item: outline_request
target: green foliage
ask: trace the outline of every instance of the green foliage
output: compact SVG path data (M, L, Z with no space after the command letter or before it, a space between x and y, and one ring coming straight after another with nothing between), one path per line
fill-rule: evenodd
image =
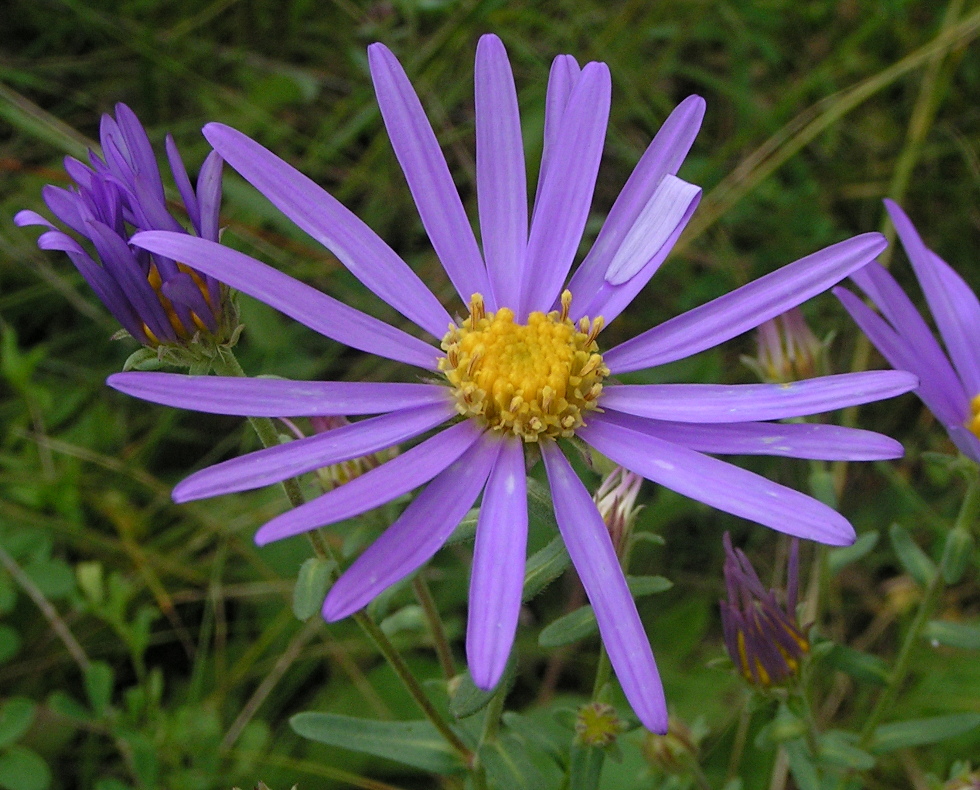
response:
M102 113L125 100L146 123L161 160L164 134L172 132L193 174L209 151L199 128L216 119L254 136L335 194L394 247L453 312L459 309L422 228L382 126L366 67L366 44L381 39L401 57L433 121L470 216L475 216L472 63L477 37L490 29L502 35L514 63L532 191L540 157L548 70L555 53L609 62L614 83L612 115L584 253L639 156L673 105L694 91L708 100L706 123L680 176L705 187L701 205L681 244L633 305L602 334L605 348L844 236L882 227L881 196L903 203L927 241L977 289L976 208L980 175L980 55L973 3L912 0L715 3L498 2L188 2L67 0L52 4L15 0L4 5L4 54L0 66L0 358L0 547L11 561L0 568L0 787L21 790L256 787L422 787L435 782L418 772L447 773L446 788L464 787L465 763L428 724L369 642L349 619L326 627L317 618L333 567L298 538L257 550L251 534L287 505L275 487L181 506L169 501L172 486L192 471L258 447L239 421L152 407L106 389L103 379L128 364L159 364L124 337L64 256L35 249L36 230L15 229L8 219L22 207L43 211L42 186L65 185L61 157L87 155ZM592 696L595 680L595 620L570 568L538 465L529 484L531 529L521 620L498 731L490 724L499 699L474 687L462 667L474 510L426 570L455 669L439 667L432 626L408 584L393 587L369 609L483 769L489 787L767 788L784 764L798 787L920 786L924 774L940 783L979 749L976 523L950 530L969 474L940 428L908 397L825 419L882 431L904 442L905 459L844 469L769 459L738 459L757 472L836 503L861 536L853 546L821 553L803 546L804 584L821 584L818 607L802 592L800 616L816 624L800 687L750 695L725 660L715 600L722 594L720 534L729 528L769 583L785 549L771 534L647 484L628 565L640 606L677 719L702 722L701 776L648 762L641 730L617 739L618 757L575 745L566 713ZM231 172L225 172L224 241L404 330L408 322L367 293L337 261ZM327 341L252 299L243 298L240 358L247 372L305 379L404 380L405 370ZM741 338L692 359L622 377L631 383L749 381L738 356L752 352L752 339ZM831 296L804 306L818 336L835 335L827 354L832 372L877 365ZM324 532L348 563L405 506L408 498ZM935 606L908 653L909 671L872 733L861 733L889 684L922 600L931 593ZM882 256L918 303L904 255Z

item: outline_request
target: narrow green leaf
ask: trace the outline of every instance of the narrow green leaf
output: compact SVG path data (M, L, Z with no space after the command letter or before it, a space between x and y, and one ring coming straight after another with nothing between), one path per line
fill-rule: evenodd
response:
M100 717L104 715L110 703L114 684L114 674L112 668L104 662L94 661L89 666L84 675L84 684L89 703L96 715Z
M293 596L293 613L299 620L304 621L319 613L330 585L331 574L335 566L332 560L313 557L304 561L299 570Z
M18 632L11 626L4 624L0 624L0 663L4 662L13 657L19 651L21 644L21 639Z
M306 712L294 716L289 720L293 730L303 737L325 744L388 759L423 770L435 773L454 773L462 770L466 767L459 756L445 741L429 721L398 722L376 721L328 713Z
M492 784L499 790L537 790L543 786L543 777L527 756L527 744L521 739L509 733L488 743L484 743L479 750L479 758L485 767Z
M821 790L820 776L812 760L804 739L797 739L783 744L788 758L791 773L799 790Z
M597 633L598 627L592 606L585 605L557 619L544 628L539 635L539 645L548 648L555 648L587 637ZM627 581L631 594L636 598L664 591L672 587L672 582L662 576L628 576Z
M828 568L831 574L835 575L845 566L862 558L872 551L879 541L880 535L877 530L860 535L852 546L831 549L828 553Z
M538 643L541 647L554 648L588 637L597 632L597 624L591 605L586 605L558 618L543 629L539 634Z
M20 745L16 745L0 754L0 786L6 790L47 790L51 783L51 773L46 763L34 752Z
M877 657L840 644L836 644L827 652L824 660L832 667L848 674L856 680L882 685L886 685L889 679L890 669L884 661Z
M954 737L980 726L980 713L964 713L911 720L883 725L876 730L871 746L872 752L879 754L899 749L935 743Z
M941 645L963 649L980 650L980 626L970 624L935 620L928 623L923 632L923 637Z
M944 546L944 552L941 564L943 571L944 581L949 585L955 584L959 581L974 555L975 545L972 535L962 527L958 527L948 532Z
M855 744L858 739L857 734L836 730L831 730L826 732L820 737L819 752L821 762L833 766L859 771L870 770L876 762L874 757L867 752L858 748Z
M594 746L589 746L573 743L570 753L569 774L569 790L597 790L601 776L605 755L604 749Z
M525 602L531 599L562 573L570 564L570 559L561 537L557 536L543 548L533 554L527 561L522 597Z
M5 747L15 742L25 733L32 723L36 707L34 702L24 697L12 697L0 704L0 747Z
M892 544L898 559L904 570L912 576L918 584L924 587L928 585L937 572L936 565L932 560L914 541L909 532L895 522L891 527L889 532Z
M468 671L454 678L450 684L450 711L455 718L465 718L478 712L486 706L502 686L509 686L513 679L513 672L515 665L514 655L512 652L499 683L492 690L484 690L476 687Z

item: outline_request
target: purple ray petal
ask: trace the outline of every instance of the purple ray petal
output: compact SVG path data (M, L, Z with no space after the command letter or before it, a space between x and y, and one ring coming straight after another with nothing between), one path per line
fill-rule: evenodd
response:
M248 378L212 376L189 376L182 374L155 372L128 372L111 375L107 380L108 385L126 394L165 405L208 413L260 417L352 415L375 414L424 406L449 401L448 389L432 384L357 382L312 382L273 378Z
M854 531L849 522L835 511L812 498L733 465L640 432L621 427L597 413L589 424L579 429L577 435L615 462L652 481L723 511L751 520L784 533L833 545L847 545L854 541Z
M13 220L15 225L21 227L38 225L57 230L56 226L47 219L38 213L32 210L21 210L15 215Z
M379 105L393 149L404 173L424 226L437 255L461 298L467 303L474 292L488 298L491 293L486 269L469 222L436 137L408 77L395 57L383 44L375 43L368 47L369 63Z
M528 520L525 463L521 439L511 437L501 441L502 449L488 481L478 519L469 598L469 608L466 639L466 652L470 673L476 686L488 691L498 683L506 665L513 643L519 615L525 568Z
M553 499L556 519L571 560L578 573L594 611L602 639L617 677L627 698L643 725L652 731L664 734L667 729L667 713L663 689L652 652L607 529L591 497L554 441L541 442L541 450Z
M150 342L143 328L143 323L118 283L106 271L94 261L75 239L60 231L54 230L42 234L38 241L38 248L62 251L66 253L99 299L126 330L140 342L146 344Z
M702 453L723 454L769 455L809 459L860 461L893 459L903 456L903 445L889 437L870 431L823 424L747 422L725 424L697 424L651 420L609 410L605 412L604 419L613 424L657 437Z
M604 388L599 401L602 407L653 419L695 423L724 423L779 419L811 415L896 396L915 389L919 382L915 375L902 371L866 371L827 376L781 384L743 384L739 385L697 384L613 385Z
M884 237L877 233L867 233L839 243L799 260L697 308L691 310L647 331L604 354L604 360L613 373L622 373L671 362L705 350L749 330L822 292L870 261L887 245Z
M927 248L911 222L899 206L890 200L886 200L885 205L918 279L934 319L954 365L967 391L971 396L980 393L980 357L976 352L980 342L980 304L972 291L945 263Z
M859 298L843 287L837 287L833 292L861 329L890 364L897 369L910 371L919 377L919 387L917 393L939 420L948 426L963 424L969 414L969 400L963 390L960 381L937 344L915 347L907 339L897 332L882 318L865 305ZM912 326L911 319L903 326Z
M402 514L347 570L332 587L323 605L323 616L329 623L338 620L362 608L386 588L412 573L433 556L468 512L485 484L502 445L498 436L487 432L465 455L443 471L421 492Z
M573 276L569 287L574 295L594 294L603 284L610 261L636 223L638 217L660 186L665 176L676 174L694 141L703 119L705 103L700 96L688 96L669 116L641 158L616 200L590 252ZM588 315L606 314L590 308ZM577 320L581 315L575 315L572 320ZM582 301L583 308L588 306Z
M527 183L517 97L511 68L502 42L495 35L484 35L477 46L475 81L477 188L481 234L488 275L497 307L518 305L527 237Z
M55 217L73 230L83 236L88 236L88 231L85 222L79 211L79 195L73 191L50 185L46 185L42 190L42 198Z
M200 212L197 197L192 187L185 165L174 140L171 134L167 134L165 140L165 150L173 177L188 215L197 234L201 237L200 218Z
M553 61L550 71L546 95L542 158L539 170L534 207L537 210L548 167L554 154L554 150L558 137L562 119L571 93L581 74L581 69L572 55L557 55Z
M260 545L296 535L362 514L401 496L431 480L466 453L482 435L481 429L470 419L446 429L385 463L301 506L282 514L263 525L255 535L255 542Z
M323 335L363 351L432 370L437 369L438 350L398 329L359 311L244 254L217 243L185 234L152 231L135 234L131 241L136 245L182 262L266 303Z
M215 465L191 475L173 489L173 501L183 502L252 489L271 484L327 466L367 455L408 440L452 418L456 413L454 406L448 401L393 412L344 426L289 443L256 451Z
M589 63L583 70L570 95L535 208L527 246L520 315L521 319L533 310L548 311L557 298L578 248L588 215L599 166L609 113L611 82L608 67L601 63Z
M401 258L360 219L314 182L259 144L240 132L223 124L211 123L204 127L204 135L223 158L289 218L327 248L370 290L405 316L436 337L444 336L450 320L449 315L429 290Z
M614 286L603 280L601 285L589 301L582 305L583 309L578 311L574 299L570 317L576 322L583 316L602 316L607 324L613 321L633 300L654 275L668 256L693 215L701 198L700 190L692 198L681 218L658 251L633 277L623 284Z
M943 388L948 388L947 382L956 382L960 380L931 330L905 292L890 273L877 262L873 261L851 275L851 279L872 299L893 328L910 348L915 350L915 356L924 367L917 367L916 372L926 385L933 379L943 383ZM967 413L968 405L965 399L954 409L957 414ZM963 387L954 387L957 391ZM930 371L926 376L925 369Z
M86 223L87 235L92 242L105 269L118 283L142 320L159 341L172 341L176 339L176 333L157 294L149 283L133 252L124 240L101 222L91 220Z
M223 167L224 161L216 151L212 151L206 158L198 175L196 191L200 215L200 228L199 235L203 238L217 242L219 238L220 208L221 200Z
M692 204L700 198L701 188L668 174L641 211L613 256L604 276L605 281L614 286L623 284L634 277L663 246L688 214Z

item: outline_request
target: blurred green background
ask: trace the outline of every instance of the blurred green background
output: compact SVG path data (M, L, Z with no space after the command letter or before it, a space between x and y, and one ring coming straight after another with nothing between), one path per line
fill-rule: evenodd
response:
M532 189L540 152L545 89L551 60L559 52L610 64L613 82L612 116L584 251L633 166L670 110L691 92L708 100L704 127L680 175L704 188L705 199L677 250L628 311L604 333L605 347L830 243L883 226L883 196L901 202L929 244L976 288L980 209L980 4L963 0L805 0L683 1L307 0L4 0L0 13L0 543L22 574L0 569L0 786L14 788L224 788L264 781L276 787L429 787L432 778L301 741L286 725L291 714L310 708L400 719L418 714L350 623L303 625L291 613L292 580L308 549L299 538L258 551L250 540L256 526L286 506L276 488L176 507L169 488L191 471L256 445L239 421L148 406L109 390L102 383L135 348L131 340L109 341L116 325L64 256L36 250L36 230L15 228L10 218L21 208L42 209L41 186L66 183L60 158L83 155L98 135L99 118L121 100L137 111L161 155L164 134L172 132L193 174L209 151L199 128L219 120L250 134L331 191L402 254L454 311L459 309L428 243L381 124L367 70L366 45L381 40L402 60L433 122L471 217L475 215L472 65L478 36L495 31L507 45L517 82ZM716 602L721 593L721 534L726 528L766 567L778 551L775 535L646 485L640 526L665 540L638 548L632 571L667 575L676 587L641 604L675 714L705 726L705 767L721 787L742 692L729 668L710 664L723 655ZM899 462L838 470L842 510L863 533L901 522L927 550L934 550L962 492L958 479L926 451L952 451L944 433L908 395L845 418L902 439L909 453ZM232 172L225 171L224 240L361 309L396 323L403 320L362 289L331 255L300 232ZM821 632L889 660L918 591L883 540L874 552L836 577L821 615ZM399 375L393 364L359 358L245 298L239 358L248 372L303 378L390 378ZM589 694L596 652L594 639L554 652L537 647L537 631L565 610L576 580L563 578L529 606L518 640L519 677L509 706L528 711L553 696ZM975 653L924 644L895 717L980 710L980 666ZM892 757L877 770L875 787L921 786L980 750L977 734ZM804 308L813 329L830 344L831 372L878 365L833 297L825 294ZM468 553L459 547L439 554L428 575L461 661ZM749 336L655 374L661 380L751 382L739 355L755 353ZM873 686L852 687L825 661L815 666L822 715L852 727ZM390 627L422 677L439 676L409 592L401 589L380 613L408 613ZM607 770L607 786L658 787L666 780L631 749L623 764ZM943 616L975 622L980 604L975 569L942 600ZM805 489L807 465L772 460L750 465L776 479ZM748 747L747 787L766 787L773 751ZM892 269L920 300L902 252ZM336 540L363 541L383 515ZM51 622L73 634L78 653L68 649Z

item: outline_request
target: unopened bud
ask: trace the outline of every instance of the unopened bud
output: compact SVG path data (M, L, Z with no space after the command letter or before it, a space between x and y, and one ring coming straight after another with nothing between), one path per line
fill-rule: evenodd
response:
M669 719L668 730L665 735L659 735L651 732L647 734L641 744L641 752L649 764L668 774L678 774L685 773L689 766L697 759L698 749L697 740L691 730L681 721L671 716Z
M317 469L316 473L324 489L328 491L346 483L370 470L375 468L391 458L397 453L397 448L385 450L354 458ZM321 433L339 428L349 424L348 418L341 416L315 416L310 418L311 425L316 433Z
M726 556L724 571L729 600L720 602L723 629L728 653L739 672L752 685L767 689L798 675L802 658L809 652L810 646L804 629L799 626L795 613L798 567L798 543L794 540L791 545L787 576L786 606L780 606L775 590L765 590L745 553L732 547L729 534L725 532L724 541Z
M617 553L620 553L641 508L635 505L643 478L632 472L618 466L605 476L594 497L599 511L608 529Z
M764 381L782 383L814 377L819 372L820 362L824 346L809 328L799 308L792 309L761 324L756 331L757 353L755 357L743 357L743 361Z

